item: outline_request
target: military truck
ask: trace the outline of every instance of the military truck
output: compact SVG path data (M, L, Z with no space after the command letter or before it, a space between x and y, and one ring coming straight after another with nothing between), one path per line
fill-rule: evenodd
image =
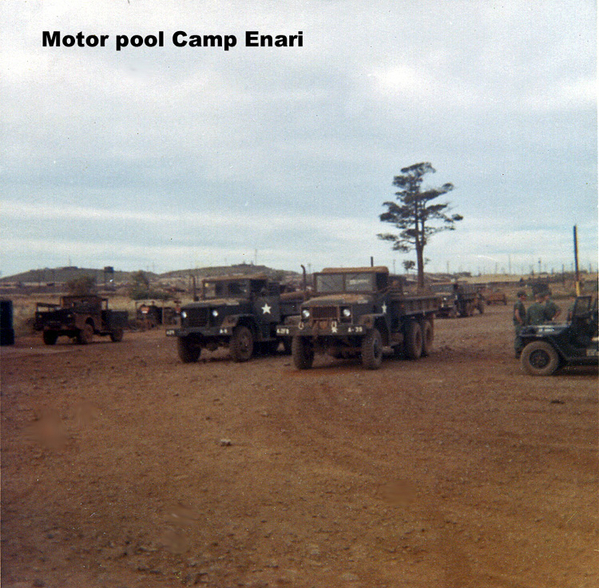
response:
M69 295L61 297L59 304L37 303L34 321L34 330L43 332L43 340L46 345L54 345L59 336L68 336L80 344L87 344L91 342L94 335L109 336L113 342L122 341L123 333L128 321L128 313L124 311L117 311L108 309L108 299L95 295Z
M437 295L404 295L401 279L390 276L387 266L362 268L326 268L322 272L314 274L314 286L310 299L302 303L299 316L289 318L276 329L279 336L292 336L292 353L294 365L299 369L308 369L312 367L315 353L325 353L336 358L360 357L364 367L368 369L378 369L382 362L384 347L391 347L396 354L416 359L430 352L434 336L434 318L439 306Z
M284 341L285 337L278 336L276 330L277 325L293 314L299 314L299 306L303 299L303 293L281 294L281 287L279 283L271 280L264 274L249 276L231 276L207 278L202 281L201 299L185 305L181 307L179 328L166 329L166 336L177 337L178 355L184 363L197 362L203 349L213 351L220 347L228 347L233 361L242 362L249 360L257 348L270 352L275 352L281 342L290 349L290 340Z
M485 308L485 302L480 290L476 286L467 284L461 284L457 282L450 282L448 283L438 283L431 286L432 291L438 294L440 298L440 304L437 316L453 318L458 316L463 317L473 316L476 309L482 314Z
M587 295L577 297L571 312L571 320L567 323L551 323L539 325L531 325L523 328L520 334L524 347L520 357L522 369L529 374L537 376L548 376L554 374L559 368L569 365L598 365L598 322L597 299Z

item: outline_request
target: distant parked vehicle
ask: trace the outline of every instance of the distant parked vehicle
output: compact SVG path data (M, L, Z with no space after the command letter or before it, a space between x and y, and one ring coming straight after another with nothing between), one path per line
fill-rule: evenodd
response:
M128 313L124 311L117 311L108 309L108 299L93 295L86 295L80 296L70 295L61 297L59 304L37 303L34 324L34 330L42 332L44 343L48 345L54 345L59 336L66 336L75 340L80 344L87 344L91 342L94 335L109 336L114 343L122 340L124 329L128 321Z
M135 324L136 328L143 330L152 329L161 325L174 325L176 322L177 313L175 308L171 306L159 306L153 301L147 301L138 305L136 309L136 317Z
M506 293L500 290L496 289L485 289L482 293L486 305L499 304L507 305L507 297Z
M485 304L484 299L478 287L470 284L461 284L457 282L448 282L446 283L439 283L431 285L431 290L439 296L440 300L440 306L436 316L453 318L458 316L463 317L473 316L476 309L480 314L484 313Z

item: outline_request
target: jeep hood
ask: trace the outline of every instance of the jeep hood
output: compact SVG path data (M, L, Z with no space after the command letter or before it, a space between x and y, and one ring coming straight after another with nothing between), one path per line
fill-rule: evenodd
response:
M554 323L556 324L551 324L531 325L524 327L521 332L521 336L537 336L541 337L551 335L557 335L568 329L569 326L568 323Z

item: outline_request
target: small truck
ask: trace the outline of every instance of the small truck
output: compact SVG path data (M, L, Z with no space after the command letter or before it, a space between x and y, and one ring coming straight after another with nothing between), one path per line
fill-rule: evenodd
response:
M309 300L302 303L299 316L288 317L277 329L278 336L292 337L292 354L295 367L301 370L312 368L315 353L327 354L336 358L360 357L363 366L367 369L377 369L381 366L384 347L390 347L397 354L415 360L431 351L434 335L434 318L439 306L438 296L432 294L416 295L404 294L401 278L390 276L387 266L360 268L328 268L314 275L314 288Z
M61 297L59 304L37 303L34 321L34 330L42 332L45 345L54 345L59 336L68 336L80 344L87 344L91 342L94 335L109 336L114 343L122 340L124 330L128 322L128 311L117 311L108 309L108 299L95 295L67 295Z
M555 373L559 368L570 365L598 365L598 351L599 347L598 338L598 320L597 299L588 295L577 297L572 308L570 322L566 323L551 323L539 325L531 325L523 328L520 335L524 345L520 358L522 369L528 374L538 376L549 376Z
M277 335L276 326L290 316L299 313L299 306L304 296L302 292L281 294L281 285L263 274L249 276L229 276L203 279L201 299L181 307L179 328L166 329L166 335L177 338L178 355L183 363L197 362L203 348L213 352L220 347L228 347L232 358L236 362L245 362L253 356L255 350L260 347L264 351L274 353L282 342L286 349L290 349L290 339Z
M460 284L456 282L446 283L434 284L431 289L440 296L440 304L437 316L444 317L454 318L458 316L463 317L473 316L476 309L480 314L484 314L485 304L484 298L476 286L467 284Z

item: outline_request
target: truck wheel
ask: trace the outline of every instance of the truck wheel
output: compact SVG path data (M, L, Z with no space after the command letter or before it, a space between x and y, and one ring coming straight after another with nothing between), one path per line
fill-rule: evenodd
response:
M230 352L232 357L235 362L243 362L247 361L252 357L254 345L253 335L249 328L243 326L239 326L234 331L229 344Z
M113 330L110 334L110 338L112 342L120 342L123 338L123 336L124 332L122 328L118 328Z
M77 342L82 345L91 343L94 333L94 328L90 323L86 323L82 329L79 332L77 336Z
M375 328L362 339L361 348L362 364L367 369L377 369L381 366L383 354L383 344L381 335L378 329Z
M312 367L314 358L314 351L312 345L306 338L299 336L294 336L292 340L292 355L294 364L296 368L301 370L305 369L309 369Z
M291 346L291 338L289 337L284 337L282 338L283 346L283 354L286 355L290 355L292 351Z
M180 360L184 363L190 363L197 362L200 356L201 352L201 346L194 344L188 339L184 337L179 337L177 341L177 347L178 353Z
M434 324L432 320L426 320L421 324L422 334L422 356L428 356L432 350L434 338Z
M550 376L558 369L560 362L558 354L550 344L543 341L535 341L527 345L522 352L521 357L521 366L528 374L538 376Z
M46 345L53 345L57 342L58 334L54 331L44 331L43 334L43 340Z
M478 310L480 314L484 314L485 309L485 305L483 301L480 301L477 306Z
M407 326L406 331L406 336L404 344L404 351L406 356L410 359L416 360L421 357L423 349L423 334L420 325L417 321L410 321Z

